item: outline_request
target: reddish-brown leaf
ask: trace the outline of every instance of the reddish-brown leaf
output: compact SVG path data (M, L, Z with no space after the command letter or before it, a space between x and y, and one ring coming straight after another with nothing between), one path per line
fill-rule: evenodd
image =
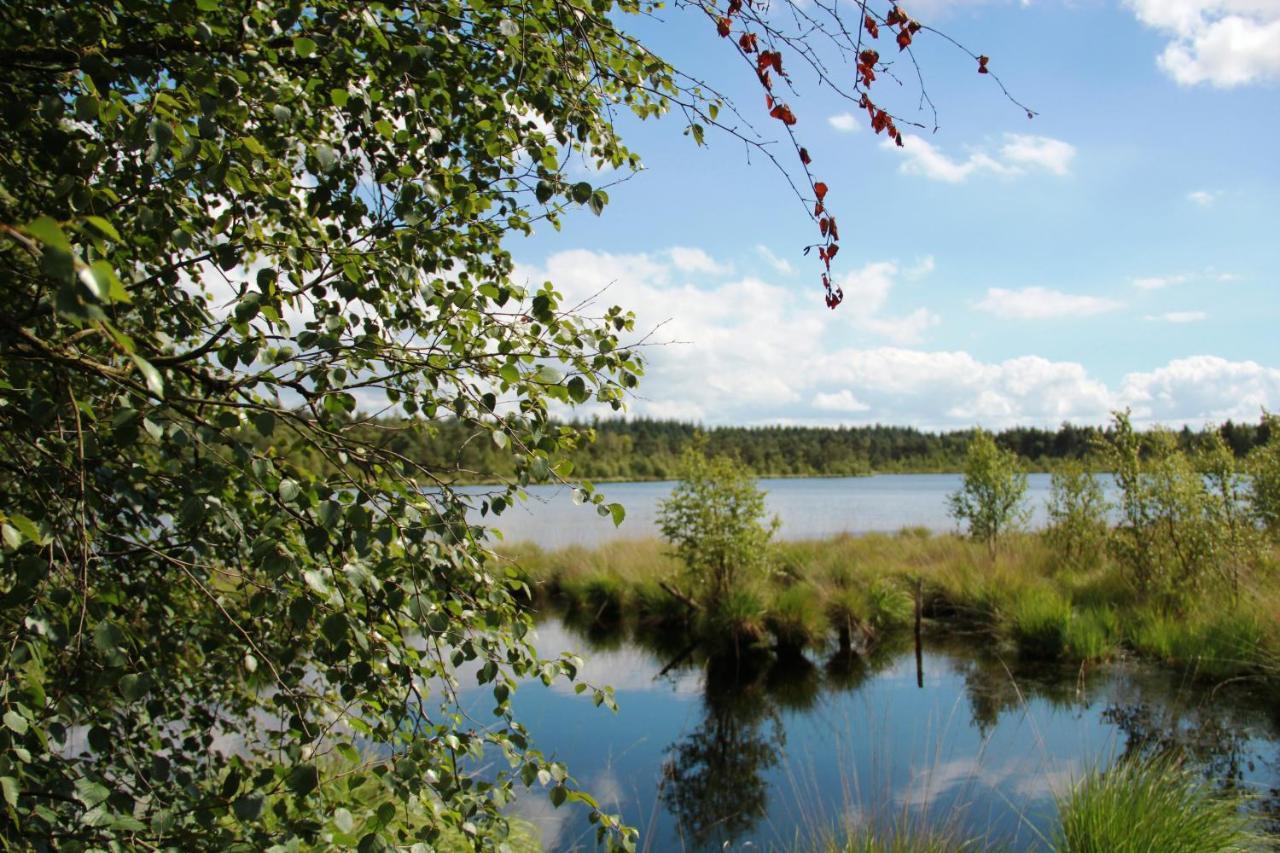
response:
M820 201L815 204L814 211L814 216L817 217L822 215L825 209L821 201Z
M819 224L820 232L823 237L827 236L829 228L829 221L826 217L822 219L820 219Z
M898 6L893 6L885 19L886 25L891 26L907 23L908 19L904 12Z
M827 247L826 258L828 262L835 257L839 250L839 244L832 244Z
M730 16L740 13L742 8L742 0L729 0L727 14Z
M781 103L775 106L770 112L771 117L780 120L786 125L790 126L795 124L797 120L789 106Z
M988 67L989 57L982 55L978 57L978 73L983 74L989 73Z
M900 51L906 49L911 44L912 40L911 34L905 28L897 34L896 41L900 49Z
M833 240L839 240L838 230L835 218L829 216L827 219L829 233Z
M772 110L774 103L774 97L770 94L766 94L765 101L767 111L768 110Z
M807 166L810 165L811 161L810 155L808 153L806 148L802 147L799 150L799 156L802 163Z
M744 53L751 53L757 51L757 36L752 33L744 33L739 39L738 44Z
M871 36L873 38L879 38L879 28L876 22L872 16L869 14L864 17L864 27Z
M861 63L872 66L878 63L880 58L878 51L871 49L867 49L860 53L858 58Z
M819 181L814 183L813 187L816 198L819 202L823 201L828 191L827 185L823 182Z
M899 133L895 140L897 147L904 147L904 139L903 134Z
M721 37L729 37L731 30L731 20L727 17L721 17L717 23L717 31Z
M757 58L757 68L758 72L763 72L772 67L779 75L783 74L782 68L781 55L775 51L766 50L760 52Z
M888 126L889 120L888 114L883 110L877 110L872 120L872 126L874 131L878 134Z

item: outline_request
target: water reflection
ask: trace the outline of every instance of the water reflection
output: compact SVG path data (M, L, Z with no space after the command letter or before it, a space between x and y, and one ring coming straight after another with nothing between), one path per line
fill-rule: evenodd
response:
M1132 665L1085 668L1035 666L1005 655L988 638L926 639L924 689L916 688L914 651L909 636L880 645L867 657L830 649L819 655L779 655L765 649L741 658L709 656L680 633L567 614L539 626L537 643L544 654L573 649L585 656L584 678L616 686L621 710L616 716L595 711L565 688L545 690L535 684L517 692L520 719L528 721L537 743L642 830L641 846L653 850L790 846L807 833L835 828L851 815L872 824L910 814L913 820L942 821L954 831L1020 850L1037 846L1037 832L1051 835L1055 796L1091 767L1107 765L1120 754L1167 748L1175 741L1213 779L1255 790L1260 808L1274 811L1280 774L1276 713L1268 701L1238 684L1207 691L1163 669ZM543 827L547 849L578 849L594 838L583 814L539 808L540 793L530 793L519 809Z

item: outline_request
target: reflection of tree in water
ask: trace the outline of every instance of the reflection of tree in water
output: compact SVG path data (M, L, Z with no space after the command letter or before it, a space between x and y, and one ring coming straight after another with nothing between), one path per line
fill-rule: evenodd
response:
M777 763L786 740L774 698L769 695L769 682L778 683L780 669L767 655L715 658L707 661L703 721L697 728L670 747L661 794L663 804L675 816L687 844L698 847L731 842L752 828L767 808L767 785L763 774Z
M1260 791L1247 784L1247 776L1256 772L1261 758L1251 748L1249 730L1243 721L1235 719L1222 707L1203 705L1181 710L1172 702L1158 707L1141 701L1110 706L1103 711L1102 719L1117 726L1126 738L1122 758L1138 758L1160 753L1170 753L1180 756L1202 771L1205 777L1227 788L1241 788L1250 794L1250 805L1262 818L1266 832L1280 832L1280 789L1273 787Z

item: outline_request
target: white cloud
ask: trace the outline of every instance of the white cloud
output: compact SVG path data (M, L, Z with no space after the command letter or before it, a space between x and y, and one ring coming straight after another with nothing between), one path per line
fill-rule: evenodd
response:
M851 113L846 112L834 115L828 117L828 122L832 128L843 133L849 133L856 132L859 127L858 119Z
M787 276L794 274L794 269L791 263L786 259L775 255L768 247L758 244L755 248L757 253L761 256L770 267L780 274Z
M1006 134L1006 144L1001 147L1000 153L1003 160L1016 166L1037 167L1061 176L1068 174L1070 165L1076 153L1075 147L1063 141L1046 137L1021 134Z
M1202 311L1173 311L1155 315L1146 315L1145 319L1149 321L1159 321L1176 324L1183 324L1197 322L1207 319L1208 315Z
M1157 61L1159 68L1181 85L1209 84L1220 87L1232 87L1260 81L1280 79L1280 5L1274 0L1128 0L1128 4L1142 23L1165 34L1170 39Z
M1213 422L1256 419L1263 408L1273 411L1280 400L1280 369L1265 367L1252 361L1232 362L1216 356L1201 355L1174 360L1164 367L1148 372L1131 373L1124 378L1120 395L1134 410L1135 417L1147 422L1177 423L1184 420Z
M857 399L847 388L833 393L819 392L813 397L813 407L824 411L843 412L858 412L867 411L870 407Z
M890 310L911 288L896 263L869 263L845 277L847 301L834 312L822 308L819 286L783 286L769 280L769 272L708 281L700 274L679 272L667 252L623 255L577 250L552 254L540 268L520 267L517 280L554 281L572 303L616 282L601 298L635 309L642 333L669 319L644 349L647 371L628 409L632 415L679 418L713 424L806 423L818 424L909 423L928 429L983 425L993 428L1022 424L1055 426L1061 422L1104 423L1112 410L1130 405L1141 422L1199 423L1226 418L1255 419L1261 405L1280 410L1280 370L1205 355L1177 360L1108 384L1075 361L1053 361L1033 354L987 362L961 350L930 350L911 345L879 345L881 325L908 328L922 309L910 305L900 317Z
M985 172L1004 177L1017 177L1032 171L1044 171L1061 177L1069 174L1071 163L1076 153L1075 147L1066 142L1048 137L1006 133L1003 144L993 154L981 149L971 151L965 160L951 158L921 136L908 136L900 150L891 140L885 140L882 147L900 151L906 158L899 168L903 172L951 183L963 182L973 175Z
M1238 281L1241 276L1228 272L1219 272L1210 267L1198 272L1187 272L1157 276L1135 277L1132 281L1132 285L1137 289L1150 291L1157 290L1194 281L1204 281L1224 283Z
M937 315L925 308L919 308L905 315L887 317L883 312L900 270L896 262L873 262L836 280L845 293L845 305L855 313L853 323L858 328L897 344L911 344L921 342L925 331L941 322ZM932 259L928 259L927 265L917 265L910 270L917 279L932 270Z
M989 288L985 297L974 305L977 309L1009 319L1042 319L1092 316L1112 311L1122 307L1122 303L1112 299L1094 296L1070 294L1041 287L1035 286L1016 290L997 288Z
M685 247L673 247L667 251L676 269L682 272L693 273L702 273L716 275L728 272L730 268L715 261L711 256L701 249Z
M1185 273L1174 275L1139 277L1132 280L1133 287L1143 290L1156 290L1165 288L1172 285L1184 283L1191 279L1190 275Z
M1215 191L1197 190L1187 193L1187 199L1200 206L1208 206L1214 203L1220 193Z

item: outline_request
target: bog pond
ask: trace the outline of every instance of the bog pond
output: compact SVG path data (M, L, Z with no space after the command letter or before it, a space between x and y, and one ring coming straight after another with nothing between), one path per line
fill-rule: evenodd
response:
M1056 825L1055 797L1089 769L1108 767L1121 756L1175 749L1216 783L1245 789L1270 833L1280 827L1280 708L1246 681L1214 685L1167 667L1126 660L1081 668L1027 664L982 636L926 631L919 669L911 636L879 646L868 658L825 652L728 660L709 659L672 638L576 621L572 614L543 613L534 643L545 656L572 650L586 660L579 679L616 688L618 714L595 706L566 683L525 685L514 694L516 713L544 754L567 765L575 782L640 831L641 850L807 849L834 835L844 823L883 827L915 822L1001 850L1047 849ZM858 478L763 480L771 511L781 517L780 537L798 539L915 527L953 531L945 497L959 486L959 475L901 475ZM655 509L673 483L601 484L609 500L625 504L628 518L620 528L573 501L568 489L530 488L530 500L497 520L507 542L532 541L546 548L656 536ZM535 826L546 850L594 849L595 833L584 808L553 808L543 791L522 792L512 810ZM1042 522L1049 477L1032 474L1029 492L1033 526ZM481 720L493 702L489 689L472 689L463 699Z
M758 486L767 493L768 511L781 519L779 537L789 539L824 538L842 533L893 532L906 527L923 527L935 532L954 530L956 525L947 512L947 497L961 486L960 474L907 474L841 478L805 478L761 479ZM571 545L594 546L611 540L644 538L658 535L656 522L657 504L671 493L673 481L599 484L597 488L611 502L620 502L626 509L626 519L619 528L589 507L576 505L568 487L534 486L527 489L529 500L508 510L500 518L488 522L501 531L508 542L532 541L547 549ZM1031 512L1030 527L1042 526L1049 492L1049 474L1028 475L1027 505ZM486 491L480 486L463 489L475 493ZM1110 491L1110 477L1104 481Z

